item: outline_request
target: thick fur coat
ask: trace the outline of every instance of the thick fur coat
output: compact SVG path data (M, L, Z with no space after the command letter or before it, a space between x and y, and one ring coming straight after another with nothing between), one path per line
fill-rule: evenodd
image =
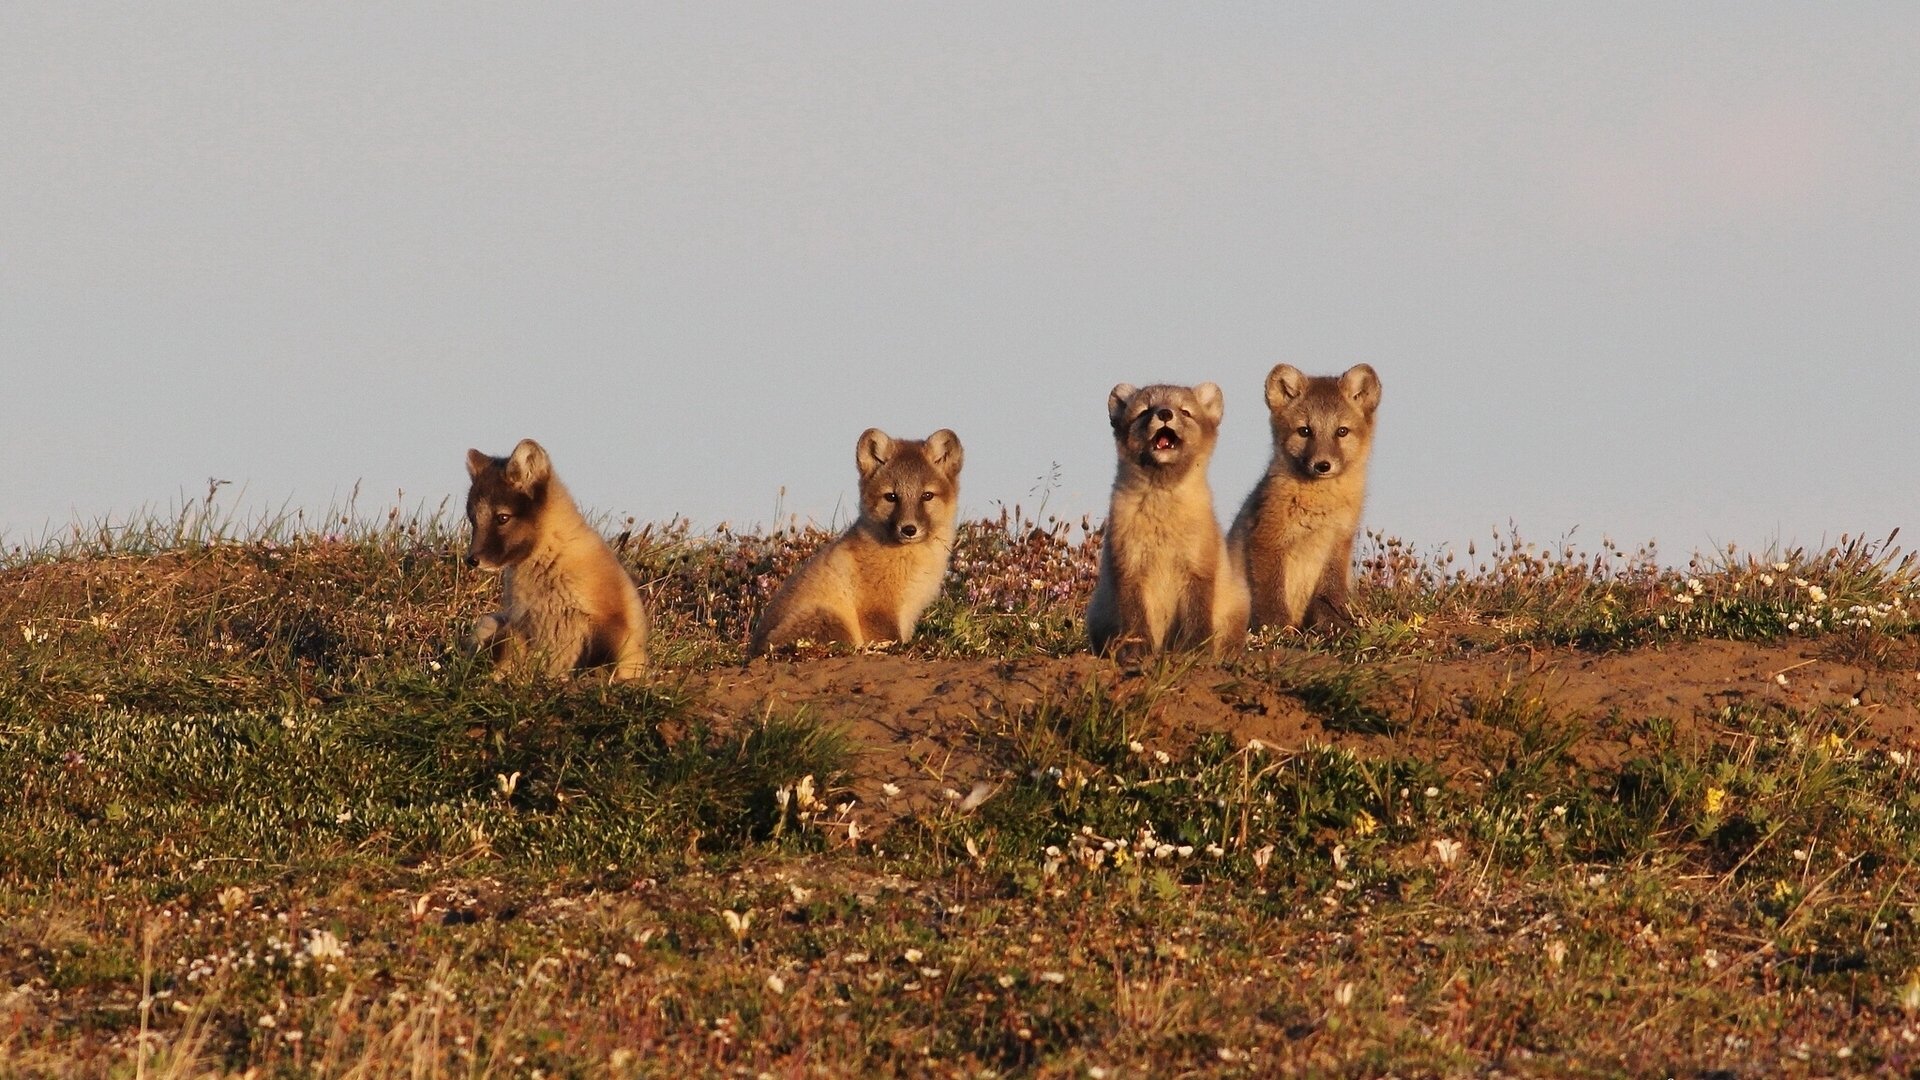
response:
M471 643L493 655L497 677L527 674L560 677L576 671L605 670L614 681L640 677L648 663L649 616L633 582L603 538L587 522L553 471L547 452L531 439L521 441L508 457L498 458L470 449L466 458L470 479L466 512L474 534L467 558L470 565L503 573L501 609L478 618L472 628Z

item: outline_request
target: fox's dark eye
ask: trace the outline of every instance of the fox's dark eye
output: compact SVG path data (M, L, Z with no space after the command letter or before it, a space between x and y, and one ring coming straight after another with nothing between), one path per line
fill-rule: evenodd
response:
M886 492L883 496L884 500L891 503L898 501L898 495L894 492Z
M1310 438L1312 435L1312 429L1308 426L1301 426L1296 429L1298 435L1304 438Z
M922 492L921 499L924 502L931 502L934 498L934 492L930 491Z
M1345 426L1340 426L1336 432L1336 436L1340 438L1344 438L1348 437L1350 433L1350 429Z
M1190 419L1193 417L1193 413L1189 410L1183 407L1180 411L1183 416Z
M507 513L498 513L493 516L493 523L497 526L501 526L506 524L510 520L512 515Z

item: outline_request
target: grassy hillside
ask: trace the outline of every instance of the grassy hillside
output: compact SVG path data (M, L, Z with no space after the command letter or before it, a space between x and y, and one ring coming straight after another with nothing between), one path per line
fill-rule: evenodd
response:
M173 519L11 551L0 575L0 1059L11 1076L1017 1076L1908 1073L1920 1066L1920 799L1910 784L1920 720L1920 585L1890 542L1749 557L1734 551L1664 570L1652 552L1537 550L1508 536L1456 564L1374 537L1360 578L1360 625L1336 639L1271 634L1224 667L1174 659L1132 670L1083 656L1078 635L1098 542L1082 525L1007 516L966 526L947 589L912 646L882 655L815 655L742 665L741 643L758 604L823 534L748 535L626 523L616 543L656 610L659 676L647 685L497 684L456 643L498 585L460 565L461 536L441 518L233 526L201 504Z

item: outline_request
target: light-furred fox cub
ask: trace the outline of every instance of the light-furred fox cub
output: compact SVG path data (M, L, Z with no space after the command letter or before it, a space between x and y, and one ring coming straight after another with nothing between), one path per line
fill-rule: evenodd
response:
M936 599L950 560L955 534L958 482L964 452L955 433L942 428L923 441L894 439L876 428L865 431L856 442L856 463L860 478L860 515L851 527L799 566L777 590L754 627L750 645L751 656L800 641L840 642L859 647L880 641L909 641L921 614Z
M1348 623L1352 549L1364 498L1367 468L1382 384L1371 366L1359 363L1338 377L1308 377L1291 365L1275 365L1266 380L1266 398L1271 414L1274 452L1268 471L1251 492L1232 526L1229 541L1236 562L1244 566L1252 595L1252 626L1301 627Z
M1158 384L1140 389L1121 383L1109 394L1108 409L1118 460L1096 586L1086 617L1090 640L1095 652L1127 655L1210 645L1215 655L1241 645L1249 622L1246 583L1238 568L1231 565L1215 514L1206 472L1224 409L1221 389L1211 381L1192 388Z
M502 608L475 621L471 636L472 647L488 649L496 662L496 677L527 673L559 677L577 670L608 668L613 681L638 677L647 666L648 615L634 584L605 541L582 516L569 493L554 474L547 452L532 439L523 439L505 459L469 449L466 462L471 480L466 512L474 533L466 562L485 569L503 571Z

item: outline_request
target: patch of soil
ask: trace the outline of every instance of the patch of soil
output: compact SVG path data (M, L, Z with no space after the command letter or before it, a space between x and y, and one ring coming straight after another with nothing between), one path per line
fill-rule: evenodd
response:
M1515 694L1577 732L1569 754L1584 767L1607 772L1650 749L1658 738L1724 740L1744 737L1738 718L1744 710L1837 708L1858 721L1852 742L1865 748L1920 749L1920 682L1912 669L1862 667L1809 640L1765 645L1705 639L1619 653L1522 647L1445 660L1386 659L1374 665L1348 665L1283 649L1257 652L1227 667L1204 664L1144 671L1086 655L1008 660L930 659L883 653L768 661L692 673L688 687L718 716L805 711L839 724L861 754L849 786L878 821L932 811L990 791L1008 778L1004 764L990 759L989 746L1011 719L1044 707L1071 709L1094 692L1122 702L1146 694L1148 727L1137 736L1150 749L1178 749L1202 734L1221 732L1240 744L1254 739L1283 751L1330 744L1377 756L1408 755L1431 760L1450 775L1469 773L1484 761L1486 748L1513 737L1483 721L1487 704ZM1348 678L1369 722L1356 724L1312 693L1330 677Z

